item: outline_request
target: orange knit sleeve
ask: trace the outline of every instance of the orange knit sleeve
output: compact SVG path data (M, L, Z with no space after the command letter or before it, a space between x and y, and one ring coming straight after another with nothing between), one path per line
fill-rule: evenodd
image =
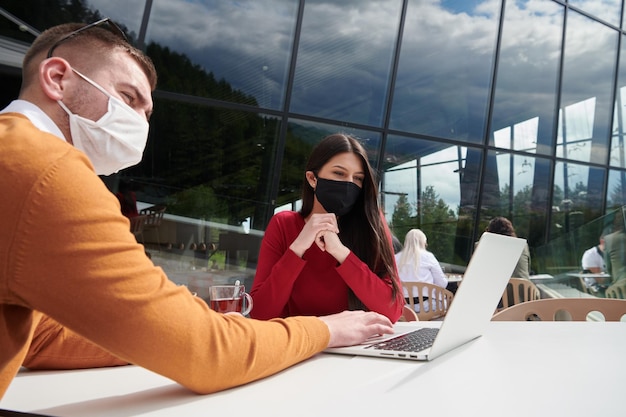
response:
M44 315L37 326L30 346L22 366L32 369L71 369L125 365L129 363L116 357L95 344L66 328L51 318Z

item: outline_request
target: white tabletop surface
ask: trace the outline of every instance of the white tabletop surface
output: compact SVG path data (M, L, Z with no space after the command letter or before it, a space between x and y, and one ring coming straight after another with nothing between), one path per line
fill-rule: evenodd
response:
M581 291L577 288L572 287L562 283L557 282L555 283L537 283L536 285L541 291L544 295L541 297L554 298L597 298L597 297L588 293Z
M90 370L20 372L0 403L0 408L61 416L333 416L429 415L446 416L626 416L626 406L622 400L626 379L626 323L552 322L491 322L484 336L430 362L422 362L322 354L271 377L233 389L210 395L195 395L170 380L135 366ZM399 328L419 323L398 323ZM428 326L441 324L429 321Z
M571 272L566 274L569 276L584 278L610 278L611 276L610 274L606 273L594 273L584 272L586 273L580 272Z
M529 278L531 280L547 280L555 278L552 275L548 274L536 274L534 275L530 275Z
M452 283L456 282L457 283L462 281L463 277L463 275L461 274L445 274L447 279L448 283Z

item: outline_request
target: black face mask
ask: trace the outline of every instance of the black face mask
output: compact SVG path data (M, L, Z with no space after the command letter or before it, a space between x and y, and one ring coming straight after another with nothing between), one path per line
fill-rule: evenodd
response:
M361 192L361 188L352 182L346 181L336 181L317 177L317 185L315 189L315 194L319 202L328 213L333 213L339 216L347 214L353 207Z

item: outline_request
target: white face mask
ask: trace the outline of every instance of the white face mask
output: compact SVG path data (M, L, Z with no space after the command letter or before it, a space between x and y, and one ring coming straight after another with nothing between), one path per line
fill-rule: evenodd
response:
M140 162L146 145L149 127L148 122L129 106L110 94L99 85L76 70L72 69L79 76L99 90L109 98L107 112L97 121L90 120L73 113L58 99L59 104L69 116L70 131L74 146L82 151L87 155L94 166L97 175L109 175Z

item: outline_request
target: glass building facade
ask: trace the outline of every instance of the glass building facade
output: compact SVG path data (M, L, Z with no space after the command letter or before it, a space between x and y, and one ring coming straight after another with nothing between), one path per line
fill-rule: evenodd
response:
M429 238L429 247L443 263L466 266L475 243L492 216L508 216L519 235L529 241L535 274L579 268L581 253L595 243L617 209L626 204L626 153L624 146L626 87L626 51L622 0L366 0L337 2L324 0L141 0L39 1L5 0L0 19L2 106L15 97L20 87L19 56L34 38L33 33L62 22L111 17L153 58L159 74L149 140L142 163L103 180L115 192L120 180L131 181L142 205L166 204L165 220L158 232L162 246L158 258L173 278L187 284L193 274L233 271L252 277L259 243L270 217L279 210L298 209L305 162L312 147L327 134L344 131L361 139L379 176L382 208L393 233L402 240L410 228L421 228Z

